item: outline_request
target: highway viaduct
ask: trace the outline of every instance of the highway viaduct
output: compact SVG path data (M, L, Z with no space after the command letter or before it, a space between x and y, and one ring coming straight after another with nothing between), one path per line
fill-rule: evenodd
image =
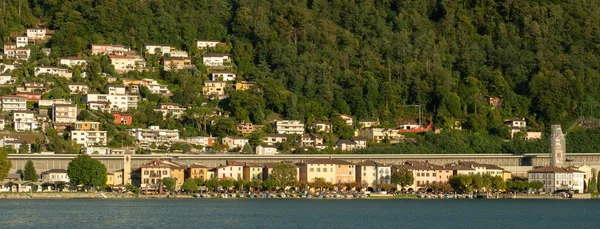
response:
M549 165L549 154L525 154L521 155L505 154L285 154L269 156L234 154L138 154L132 156L132 169L136 169L142 164L155 158L186 163L198 163L208 167L223 165L228 161L253 162L297 162L317 158L326 158L339 159L357 163L363 160L373 160L381 163L398 164L409 160L426 161L440 165L461 161L469 161L500 166L518 176L522 176L529 170L535 167ZM69 162L78 155L72 154L10 154L7 158L13 162L10 173L21 172L24 168L28 159L32 160L38 173L53 169L67 169ZM569 153L567 157L567 164L576 165L586 165L600 170L600 153ZM122 169L124 164L124 155L90 155L106 165L108 172Z

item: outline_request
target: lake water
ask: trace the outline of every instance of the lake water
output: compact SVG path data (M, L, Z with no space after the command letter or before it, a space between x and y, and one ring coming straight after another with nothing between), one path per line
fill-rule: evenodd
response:
M149 199L77 199L55 200L26 199L28 200L0 200L0 228L7 228L478 228L600 228L600 201L596 200L316 200L294 199Z

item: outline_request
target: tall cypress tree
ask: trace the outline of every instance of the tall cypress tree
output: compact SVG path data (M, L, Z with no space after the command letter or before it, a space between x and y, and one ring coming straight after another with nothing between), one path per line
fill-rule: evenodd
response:
M28 181L37 182L39 178L33 163L30 158L26 163L23 174L23 179Z

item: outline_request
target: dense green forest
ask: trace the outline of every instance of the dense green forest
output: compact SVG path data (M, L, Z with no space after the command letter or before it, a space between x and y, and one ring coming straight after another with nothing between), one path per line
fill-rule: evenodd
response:
M335 120L335 114L349 114L358 119L380 119L383 127L396 127L398 117L416 118L414 107L406 106L420 104L425 108L426 120L433 119L436 128L450 129L457 119L465 120L464 129L470 133L468 144L474 142L477 134L494 136L485 141L506 136L505 118L526 118L530 128L546 131L550 124L559 123L567 128L578 116L594 114L600 97L600 62L597 56L600 51L600 1L552 0L374 0L360 1L322 0L291 1L231 0L227 1L211 0L2 0L0 25L1 45L30 27L46 27L54 31L52 39L43 46L52 48L52 55L44 61L51 62L62 56L88 56L91 43L123 44L141 52L146 43L171 44L194 55L200 53L195 46L196 39L223 40L233 56L235 69L244 79L256 81L262 90L251 92L236 92L218 105L232 113L236 120L262 124L272 114L309 123L315 120ZM150 77L175 85L172 101L186 105L199 105L206 102L199 94L202 80L207 73L205 68L199 67L198 71L173 73L155 72L131 73L131 77ZM497 152L519 152L519 142L507 144L497 141L493 149ZM232 132L230 120L217 120L217 125L211 125L212 131ZM502 97L502 109L491 109L487 97ZM189 124L205 132L209 131L193 119ZM544 142L527 147L546 149L548 145ZM98 64L92 73L100 73L107 66ZM91 84L103 91L103 84L101 80ZM142 113L153 106L141 104ZM437 138L426 135L416 138L430 140Z

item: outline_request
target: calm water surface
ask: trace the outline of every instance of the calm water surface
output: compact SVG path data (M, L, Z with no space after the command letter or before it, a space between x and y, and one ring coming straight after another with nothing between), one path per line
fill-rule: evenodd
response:
M122 200L104 199L41 200L0 200L0 227L5 228L478 228L600 228L600 201L592 200L351 200L253 199L238 200L210 199L154 199L150 200L134 199Z

